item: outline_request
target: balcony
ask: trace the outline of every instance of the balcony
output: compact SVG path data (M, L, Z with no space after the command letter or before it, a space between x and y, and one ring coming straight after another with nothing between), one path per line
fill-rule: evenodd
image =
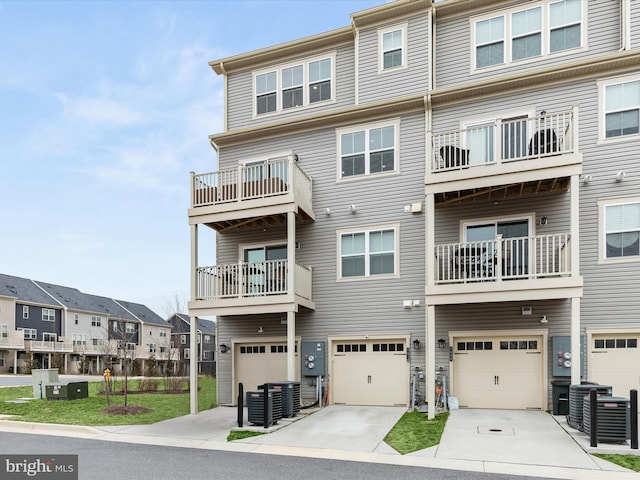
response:
M493 240L468 242L437 244L435 248L435 264L433 285L427 287L427 295L443 295L437 303L461 303L477 301L484 295L490 294L496 296L495 300L506 300L556 298L565 298L567 289L582 288L582 278L574 276L571 261L571 237L569 233L557 233L545 235L511 238L503 238L499 236Z
M0 349L24 349L24 335L23 331L19 330L10 330L6 332L6 336L0 336Z
M35 340L25 341L25 349L29 351L35 352L46 353L51 352L72 353L74 350L73 343L67 339L64 339L64 337L60 337L58 341L39 341Z
M73 352L79 354L98 355L103 354L107 354L109 351L109 346L105 344L101 345L97 345L82 343L77 341L73 343Z
M315 305L312 300L312 268L295 264L295 285L290 285L288 276L289 264L288 259L253 262L239 262L197 268L197 282L194 302L190 302L189 309L207 308L208 314L223 314L234 315L256 313L271 313L296 310L299 305L315 310Z
M312 181L297 164L295 154L262 162L236 166L236 168L201 174L191 173L191 206L189 210L190 224L205 223L220 232L234 228L286 222L286 212L293 211L303 220L309 221L314 219L312 200Z
M582 157L577 148L577 130L576 126L577 108L570 111L511 119L499 119L471 127L432 134L432 153L431 166L426 176L427 193L435 193L437 204L491 195L497 191L501 195L512 193L520 194L569 188L567 177L581 172Z

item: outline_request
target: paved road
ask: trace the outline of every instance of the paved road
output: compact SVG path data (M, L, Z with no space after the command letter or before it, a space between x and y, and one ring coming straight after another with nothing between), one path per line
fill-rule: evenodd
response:
M363 480L387 480L391 479L420 480L534 480L530 477L435 469L298 457L267 455L144 445L28 434L20 434L3 432L0 454L39 454L46 455L79 454L79 480L108 480L134 478L138 480L201 479L214 478L236 480ZM4 472L0 464L0 479ZM546 480L536 476L536 480Z
M19 386L32 386L32 375L12 374L2 374L0 377L0 387ZM82 381L101 381L104 379L99 375L59 375L59 382L64 383Z

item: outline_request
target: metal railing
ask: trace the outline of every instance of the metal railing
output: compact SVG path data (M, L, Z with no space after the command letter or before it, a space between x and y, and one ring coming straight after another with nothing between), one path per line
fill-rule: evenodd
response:
M486 281L536 279L571 275L570 234L565 233L538 236L509 238L503 238L499 235L495 240L440 244L435 247L436 264L435 275L435 284L441 284Z
M41 341L31 340L29 341L25 341L25 348L28 350L40 352L73 352L73 345L71 341Z
M246 262L222 264L197 268L197 285L196 300L203 300L233 298L246 298L260 296L289 294L290 290L288 283L288 259L257 262ZM311 299L311 267L296 265L296 284L295 292L307 299Z
M296 162L293 155L271 159L263 162L239 165L235 168L200 174L192 173L191 188L193 207L222 204L286 194L292 191L297 195L307 196L310 204L311 180L302 170Z
M575 126L574 117L576 109L558 113L544 114L534 117L500 119L471 127L432 134L433 157L432 162L432 172L458 170L491 164L495 164L570 153L574 152Z

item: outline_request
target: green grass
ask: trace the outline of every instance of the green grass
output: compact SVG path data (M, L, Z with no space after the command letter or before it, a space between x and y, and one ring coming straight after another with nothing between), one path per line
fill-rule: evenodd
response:
M598 457L631 470L638 472L640 472L640 456L634 455L607 454L594 454Z
M243 430L245 431L231 431L227 437L227 441L231 441L238 440L246 438L248 438L266 434L263 432L249 431Z
M401 454L405 454L424 449L439 444L442 433L449 415L448 411L437 415L434 420L429 420L426 414L415 411L405 413L383 440Z
M191 413L189 393L169 394L148 393L128 395L128 404L142 406L153 411L137 415L113 415L100 413L107 405L106 396L98 394L102 387L102 382L89 382L89 398L68 401L60 400L31 400L25 403L6 403L6 401L23 397L33 397L32 387L9 387L0 389L0 414L13 415L12 420L31 422L94 426L117 425L148 424ZM199 380L198 404L200 411L216 407L216 378L202 376ZM111 395L110 400L111 405L124 403L124 397L120 395Z

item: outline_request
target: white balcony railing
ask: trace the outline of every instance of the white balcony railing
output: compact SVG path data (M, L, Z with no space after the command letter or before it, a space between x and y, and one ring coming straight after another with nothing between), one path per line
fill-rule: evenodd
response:
M570 153L574 153L575 125L574 118L575 110L529 117L501 119L461 129L432 134L433 153L432 164L432 172L438 172L456 170L481 166Z
M35 352L73 352L73 345L71 341L40 341L33 340L29 341L25 341L25 349Z
M21 330L9 330L6 332L6 336L0 336L0 348L24 348L24 332Z
M535 279L571 275L570 235L566 232L532 237L501 238L500 234L495 240L441 244L435 246L436 263L435 283L438 284L491 281Z
M302 170L296 162L294 154L289 156L276 158L263 162L246 165L240 165L236 168L201 174L192 174L192 207L223 204L286 194L293 191L296 195L305 200L307 204L311 205L311 179Z
M196 300L204 300L234 298L247 298L271 295L284 295L290 293L290 287L288 283L288 259L257 262L244 262L201 267L197 268L197 285ZM296 265L296 280L295 293L307 299L311 299L311 267Z

